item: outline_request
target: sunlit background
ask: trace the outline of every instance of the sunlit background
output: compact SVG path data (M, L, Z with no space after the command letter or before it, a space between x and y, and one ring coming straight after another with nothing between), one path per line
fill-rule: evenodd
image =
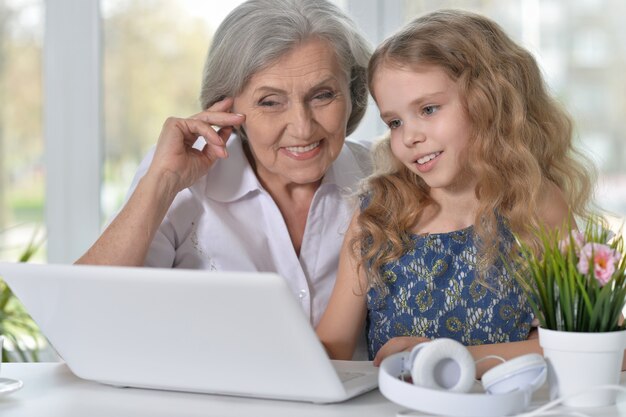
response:
M156 140L164 120L170 115L183 116L199 111L198 97L203 61L214 30L221 20L240 1L120 0L101 0L103 26L103 143L104 157L101 190L101 213L102 225L119 209L138 163ZM601 173L596 198L599 206L612 212L612 221L618 225L626 213L626 129L626 25L621 21L626 12L626 2L619 0L557 0L407 1L395 12L395 21L402 23L421 13L441 7L458 7L483 13L499 22L511 36L535 54L554 93L572 114L576 124L576 141L595 161ZM46 221L44 213L46 170L44 162L42 75L42 47L44 43L45 2L41 0L0 0L0 260L14 261L30 240L44 243L35 260L46 262ZM357 139L370 139L380 133L383 125L371 119L369 124L352 135ZM365 28L382 38L389 29L378 31ZM348 10L351 3L345 0L335 2ZM375 119L375 113L370 111L367 116ZM374 13L391 13L382 9Z

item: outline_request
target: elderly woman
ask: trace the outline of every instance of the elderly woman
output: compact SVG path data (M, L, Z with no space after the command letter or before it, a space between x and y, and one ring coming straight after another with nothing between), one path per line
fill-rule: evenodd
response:
M277 272L286 279L314 326L321 318L334 284L341 244L352 211L343 194L366 174L369 158L366 149L345 140L361 120L367 104L366 69L371 50L353 23L339 8L325 1L291 0L251 0L234 9L217 30L205 64L201 97L203 111L189 118L169 118L164 125L155 149L140 166L133 185L133 191L124 207L95 243L76 263Z

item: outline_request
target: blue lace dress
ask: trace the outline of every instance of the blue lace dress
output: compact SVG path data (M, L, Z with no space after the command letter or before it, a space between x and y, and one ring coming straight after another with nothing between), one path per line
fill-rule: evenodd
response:
M370 360L388 340L397 336L421 336L431 338L445 337L454 339L465 345L474 345L525 340L528 336L533 318L533 314L520 286L499 258L488 271L484 281L489 285L483 285L477 281L476 267L477 251L474 241L474 228L468 228L448 233L412 236L413 247L398 260L384 265L381 269L388 293L372 288L367 292L367 335ZM502 221L498 228L502 238L501 250L507 254L514 239L510 231Z

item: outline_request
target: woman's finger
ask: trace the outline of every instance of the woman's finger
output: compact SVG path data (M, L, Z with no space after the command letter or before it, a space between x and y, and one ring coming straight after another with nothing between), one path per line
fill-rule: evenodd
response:
M197 140L199 136L203 137L207 144L223 147L225 146L225 142L218 134L211 125L209 125L201 121L193 119L180 119L180 128L182 132L183 140L189 146L193 145Z
M234 98L232 97L226 97L221 100L216 102L205 110L209 111L226 112L230 112L231 109L234 102Z
M245 120L245 116L240 114L224 112L214 112L206 111L197 114L189 118L196 120L200 120L204 122L212 125L223 126L237 126L242 124Z
M218 130L218 134L225 144L229 138L232 134L234 127L232 126L227 126Z
M236 126L242 124L246 118L243 114L226 112L222 111L222 112L213 111L209 110L204 111L196 114L188 118L196 120L201 120L206 123L213 125L224 126Z
M233 105L234 99L231 97L227 97L215 103L203 111L193 115L189 118L197 118L201 115L205 113L219 112L228 113L232 113L231 110Z

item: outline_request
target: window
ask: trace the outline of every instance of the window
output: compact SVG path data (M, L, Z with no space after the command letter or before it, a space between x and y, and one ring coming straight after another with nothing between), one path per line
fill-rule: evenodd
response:
M626 4L621 2L598 0L512 0L493 2L489 1L447 0L436 3L436 7L428 3L405 0L406 20L423 12L446 7L459 7L484 14L498 22L512 38L534 53L544 73L548 85L572 116L575 124L575 139L580 149L594 160L599 172L598 188L595 199L599 207L612 212L607 216L614 229L618 229L626 215L626 98L626 79L622 76L626 61L626 32L619 16L623 16L626 11Z
M17 249L26 245L37 225L48 232L48 261L71 262L96 238L104 222L119 209L139 160L156 141L163 122L169 115L184 116L197 112L202 65L214 28L241 1L199 2L188 0L46 0L46 49L58 55L42 57L43 0L0 0L0 182L0 259L13 260ZM535 53L551 89L572 114L576 123L576 141L596 160L601 174L597 196L598 205L612 211L617 222L626 215L626 100L626 80L622 75L626 62L626 30L619 17L626 14L626 2L599 0L509 0L496 2L480 0L446 0L438 2L399 0L335 0L349 12L374 44L416 15L441 7L459 7L483 13L499 22L512 37ZM353 137L371 140L384 130L373 107ZM80 125L71 116L86 109L90 109ZM42 113L42 96L50 103ZM51 64L42 75L42 62ZM44 130L46 138L46 159L44 164ZM52 130L47 126L56 122L60 124Z
M43 1L13 0L15 1L0 1L0 260L9 261L17 261L22 252L33 238L39 242L45 233L44 214L44 191L45 169L43 161L42 108L42 69ZM45 251L41 250L36 255L42 260L45 256Z
M199 97L203 65L214 31L229 12L244 0L235 0L216 2L209 2L165 0L135 0L131 1L101 0L104 26L104 143L105 147L102 198L102 222L108 221L122 205L137 166L145 154L156 142L164 122L168 116L187 116L200 112Z

